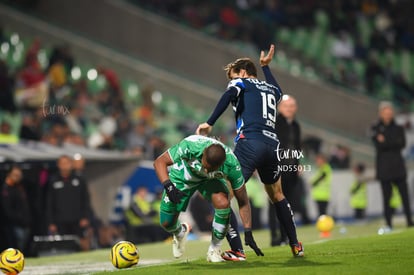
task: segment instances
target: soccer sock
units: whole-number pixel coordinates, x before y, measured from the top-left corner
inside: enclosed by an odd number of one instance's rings
[[[292,211],[290,205],[286,199],[282,199],[284,200],[274,203],[274,204],[276,211],[276,213],[281,224],[284,228],[289,239],[290,246],[298,243],[296,231],[296,224],[295,226],[294,216]]]
[[[229,208],[225,208],[227,209],[215,209],[214,218],[212,226],[212,245],[219,245],[220,243],[224,238],[227,232],[231,209]]]
[[[184,238],[183,237],[185,233],[185,232],[184,228],[182,224],[178,222],[180,227],[173,233],[178,239]]]
[[[230,224],[228,232],[226,235],[226,238],[229,243],[231,250],[236,252],[238,251],[244,253],[244,252],[239,232],[237,231],[238,225],[237,220],[234,212],[231,209],[230,220]]]

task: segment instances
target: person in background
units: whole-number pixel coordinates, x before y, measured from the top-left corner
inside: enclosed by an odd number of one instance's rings
[[[327,160],[326,156],[322,154],[318,154],[315,159],[317,170],[315,174],[311,180],[311,194],[314,201],[316,202],[318,210],[318,216],[322,215],[327,214],[327,210],[329,202],[331,195],[332,173],[332,169],[330,165]]]
[[[281,174],[283,191],[286,197],[289,202],[294,213],[299,213],[303,224],[309,224],[310,220],[304,203],[306,196],[304,181],[301,179],[298,171],[293,169],[300,165],[300,158],[292,156],[293,152],[302,152],[301,143],[301,130],[300,125],[296,118],[298,108],[296,99],[290,95],[284,94],[278,106],[278,112],[276,119],[276,130],[280,144],[279,149],[283,152],[291,152],[286,158],[281,159],[281,164],[291,168],[291,169],[282,170]],[[279,221],[276,220],[275,209],[272,207],[268,207],[271,232],[271,246],[288,243],[287,235],[284,229],[279,225]],[[280,238],[277,237],[276,229],[280,227]]]
[[[412,218],[407,180],[407,174],[404,160],[402,155],[402,151],[406,144],[405,133],[404,128],[396,124],[394,117],[394,110],[392,102],[384,101],[379,104],[379,119],[371,127],[371,138],[376,150],[376,178],[380,181],[383,198],[383,202],[384,216],[386,224],[386,231],[392,230],[392,219],[393,213],[390,204],[392,193],[392,183],[397,186],[400,193],[407,225],[410,227],[414,225]]]
[[[6,121],[1,121],[0,124],[0,144],[17,144],[19,141],[19,136],[15,134],[12,132],[12,128],[10,123]]]
[[[14,94],[15,78],[12,76],[11,71],[8,67],[7,63],[2,59],[0,61],[0,92],[1,90],[0,97],[0,109],[4,112],[15,113],[18,109],[15,103],[14,96]]]
[[[331,164],[332,169],[346,169],[350,168],[350,149],[345,146],[338,144],[337,144],[334,149],[330,156],[329,160],[330,166]]]
[[[354,217],[357,221],[365,218],[365,212],[367,205],[368,201],[367,194],[367,179],[365,176],[365,166],[363,163],[359,163],[354,166],[353,170],[354,176],[354,181],[351,186],[350,193],[350,204],[354,212]]]
[[[66,155],[62,155],[57,161],[58,173],[52,176],[48,185],[46,208],[46,217],[49,234],[71,235],[75,235],[79,237],[81,241],[90,237],[90,223],[89,219],[90,215],[90,200],[88,187],[83,178],[78,176],[73,173],[73,159]],[[86,244],[81,246],[81,250],[89,250],[89,242],[82,241]]]
[[[12,247],[18,249],[25,253],[28,246],[32,217],[27,194],[22,182],[23,174],[22,176],[22,171],[17,165],[12,165],[7,174],[1,189],[1,195],[0,206],[2,214],[0,218],[1,218],[5,235],[0,236],[5,240],[7,247],[5,248]]]
[[[152,205],[152,200],[149,193],[148,188],[144,186],[139,186],[136,191],[132,198],[131,206],[126,210],[125,214],[126,220],[126,235],[127,239],[135,243],[143,243],[154,242],[164,240],[168,238],[169,234],[162,229],[159,225],[155,218],[158,217],[159,213]]]
[[[87,237],[82,241],[85,243],[84,246],[92,245],[91,248],[98,246],[100,230],[99,230],[103,223],[95,214],[93,207],[90,204],[89,209],[89,213],[87,218],[89,221],[90,227],[84,232]],[[73,156],[73,174],[77,176],[83,180],[83,181],[87,182],[85,173],[86,165],[86,160],[83,155],[79,153],[75,153]]]
[[[40,130],[41,132],[40,126],[39,119],[31,113],[29,112],[23,112],[22,115],[22,123],[19,134],[19,139],[22,140],[32,140],[39,141],[41,136],[40,135]]]

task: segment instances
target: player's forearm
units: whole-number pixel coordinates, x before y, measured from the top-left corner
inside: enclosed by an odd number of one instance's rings
[[[269,67],[269,66],[265,65],[267,66],[262,66],[262,70],[264,74],[266,81],[267,82],[277,87],[282,94],[282,90],[278,83],[276,79],[273,75]]]
[[[235,191],[234,194],[236,198],[238,203],[240,216],[243,224],[244,229],[245,228],[251,228],[252,223],[251,219],[251,208],[246,189],[247,188],[243,187],[240,189]]]
[[[222,96],[216,106],[213,112],[207,121],[207,123],[211,126],[215,125],[214,124],[218,119],[224,112],[227,108],[230,103],[233,96],[233,92],[231,90],[227,90]]]
[[[251,209],[250,204],[251,203],[248,203],[242,207],[239,208],[239,211],[242,222],[245,229],[247,228],[251,229],[252,225]]]
[[[154,168],[157,176],[161,183],[163,183],[167,180],[169,179],[168,171],[168,167],[171,163],[169,156],[167,152],[165,152],[154,161]]]

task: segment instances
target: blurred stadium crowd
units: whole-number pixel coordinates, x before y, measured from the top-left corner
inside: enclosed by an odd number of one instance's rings
[[[155,91],[151,84],[145,85],[122,79],[110,68],[99,67],[89,68],[77,63],[71,53],[69,45],[58,45],[52,48],[45,47],[40,40],[20,37],[18,33],[0,28],[0,135],[0,143],[17,143],[21,141],[41,141],[57,146],[67,143],[108,150],[119,150],[148,159],[152,159],[165,149],[166,143],[171,144],[193,131],[192,123],[176,117],[171,121],[164,116],[167,108],[179,108],[175,106],[155,106],[162,96],[159,92]]]
[[[271,42],[276,41],[277,47],[291,54],[287,59],[280,56],[278,64],[317,77],[321,77],[331,82],[353,90],[361,91],[371,96],[394,101],[405,108],[413,108],[414,90],[414,20],[411,15],[414,5],[413,1],[371,0],[337,0],[333,1],[313,0],[282,1],[276,0],[200,1],[179,1],[175,0],[163,1],[129,0],[131,2],[180,22],[186,25],[232,43],[246,44],[259,49],[266,49]],[[294,64],[288,64],[291,57],[295,60]]]
[[[409,1],[370,0],[358,1],[202,1],[151,1],[129,0],[136,4],[224,40],[262,49],[275,40],[279,48],[276,62],[281,66],[330,81],[355,91],[359,91],[379,99],[392,100],[405,110],[412,111],[414,99],[414,36],[413,21],[409,14],[413,4]],[[169,145],[193,131],[195,121],[188,118],[170,121],[165,116],[171,106],[151,84],[129,82],[119,78],[115,71],[95,64],[95,68],[87,68],[74,60],[69,45],[57,45],[52,48],[43,47],[42,41],[23,38],[9,30],[0,30],[0,83],[2,91],[0,105],[1,136],[3,141],[14,142],[20,140],[39,140],[58,145],[64,142],[79,144],[94,148],[115,149],[152,159]],[[171,107],[183,110],[180,106]],[[195,113],[193,109],[187,113]]]

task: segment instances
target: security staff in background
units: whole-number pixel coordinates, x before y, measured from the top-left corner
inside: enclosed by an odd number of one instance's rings
[[[350,189],[350,205],[354,211],[354,219],[359,220],[365,218],[365,213],[368,202],[367,185],[367,178],[365,175],[365,165],[362,163],[358,163],[353,167],[354,179]]]
[[[315,162],[317,167],[317,171],[311,180],[311,195],[314,201],[316,202],[318,210],[318,216],[326,214],[331,196],[332,174],[332,169],[325,155],[320,152],[315,158]]]

